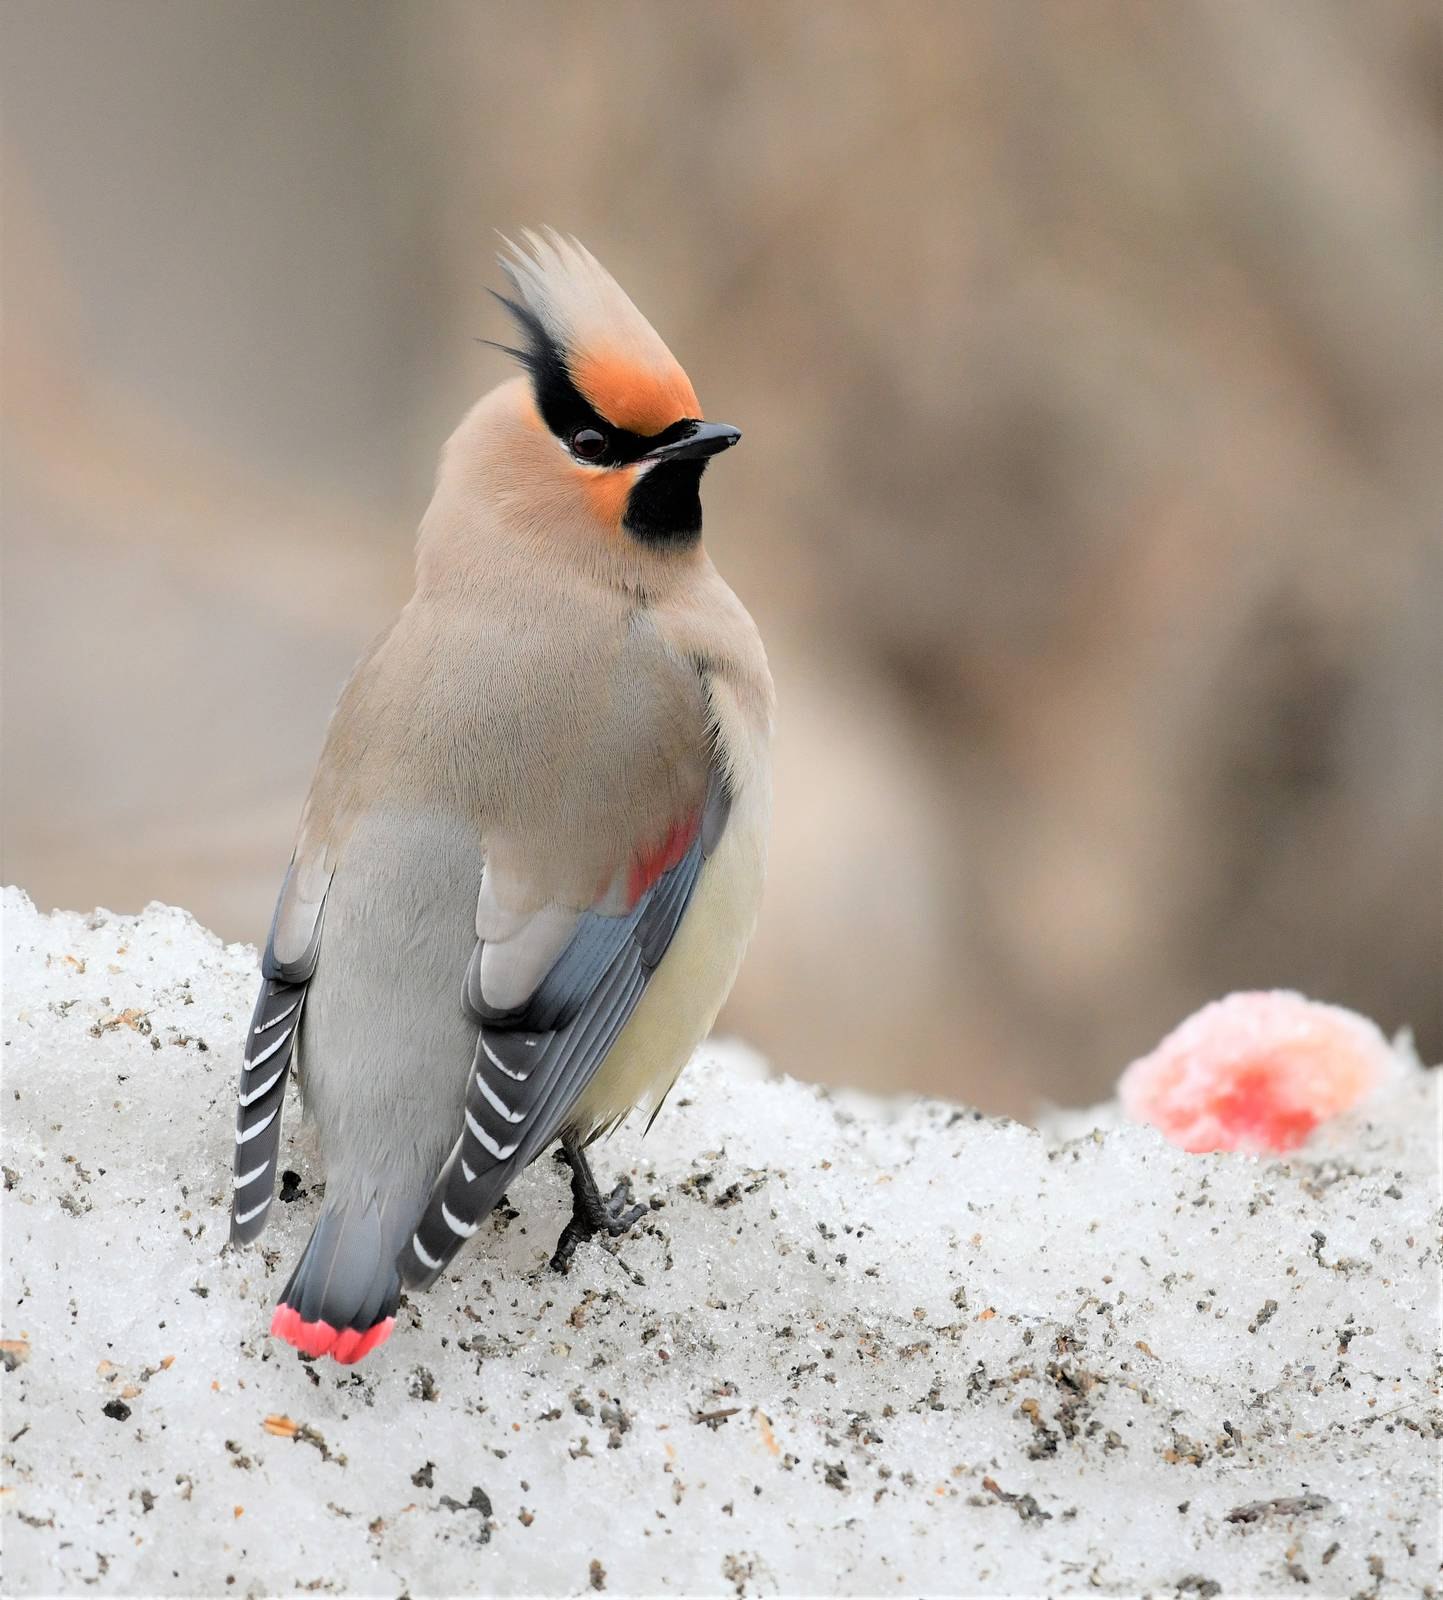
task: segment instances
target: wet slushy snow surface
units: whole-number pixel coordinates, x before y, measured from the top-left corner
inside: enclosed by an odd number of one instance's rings
[[[255,952],[221,944],[180,910],[45,916],[8,890],[4,924],[4,1591],[8,1594],[926,1594],[1063,1592],[1417,1594],[1438,1583],[1438,1074],[1412,1070],[1370,1113],[1341,1121],[1288,1160],[1183,1155],[1145,1128],[1117,1127],[1064,1140],[933,1101],[885,1107],[765,1075],[739,1046],[705,1046],[646,1139],[630,1125],[595,1152],[599,1176],[629,1174],[652,1215],[620,1242],[582,1247],[565,1278],[545,1265],[570,1208],[564,1168],[538,1161],[433,1292],[404,1301],[392,1339],[356,1369],[304,1360],[266,1335],[271,1308],[317,1212],[320,1175],[293,1099],[287,1109],[282,1200],[258,1247],[224,1250],[238,1045],[255,992]]]

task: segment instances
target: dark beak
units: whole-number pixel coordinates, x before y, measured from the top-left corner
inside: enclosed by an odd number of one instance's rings
[[[729,449],[741,439],[740,430],[726,424],[695,421],[688,424],[689,431],[681,437],[649,452],[642,460],[654,462],[707,457]]]

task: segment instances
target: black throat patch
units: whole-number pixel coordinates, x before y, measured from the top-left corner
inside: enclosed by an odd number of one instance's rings
[[[697,543],[702,533],[702,514],[699,485],[707,464],[706,459],[686,459],[659,463],[647,470],[630,494],[622,521],[623,528],[640,542],[650,546],[677,547]]]

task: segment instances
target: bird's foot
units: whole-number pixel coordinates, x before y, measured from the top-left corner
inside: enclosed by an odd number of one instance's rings
[[[564,1144],[561,1152],[572,1171],[573,1216],[559,1238],[550,1264],[553,1270],[565,1273],[578,1244],[599,1234],[616,1237],[625,1233],[649,1211],[645,1204],[634,1204],[630,1181],[623,1177],[608,1195],[602,1196],[587,1160],[579,1147]]]

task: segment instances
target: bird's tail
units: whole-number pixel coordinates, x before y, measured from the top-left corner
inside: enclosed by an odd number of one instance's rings
[[[328,1355],[344,1365],[356,1362],[389,1337],[402,1288],[395,1260],[401,1243],[408,1235],[411,1218],[393,1216],[374,1198],[364,1202],[354,1199],[326,1205],[275,1310],[270,1331],[310,1356]]]

